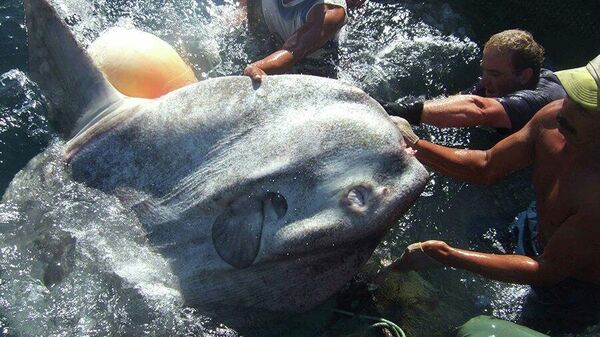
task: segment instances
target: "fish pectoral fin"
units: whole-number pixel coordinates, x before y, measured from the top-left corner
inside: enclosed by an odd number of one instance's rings
[[[249,266],[254,262],[259,250],[264,220],[263,207],[263,201],[257,198],[245,197],[240,200],[235,201],[218,216],[212,226],[212,237],[215,248],[220,257],[229,264],[236,268],[244,268]]]
[[[285,216],[288,208],[287,201],[281,194],[273,192],[268,192],[260,197],[249,197],[245,196],[233,202],[216,219],[212,227],[212,237],[215,248],[220,257],[229,264],[237,268],[244,268],[250,266],[254,261],[259,251],[262,234],[262,230],[265,223],[277,221]]]

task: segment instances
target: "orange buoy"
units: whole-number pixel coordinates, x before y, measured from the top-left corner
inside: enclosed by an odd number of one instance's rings
[[[88,47],[88,52],[95,63],[114,87],[126,96],[145,98],[155,98],[191,83],[198,81],[192,70],[169,44],[156,36],[136,29],[130,29],[115,27],[102,34]]]

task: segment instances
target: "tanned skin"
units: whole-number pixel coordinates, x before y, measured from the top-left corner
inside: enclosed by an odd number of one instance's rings
[[[458,95],[439,100],[425,101],[420,122],[441,127],[468,127],[481,125],[496,128],[511,128],[511,121],[504,107],[494,98],[503,96],[521,90],[526,89],[531,85],[533,78],[533,68],[527,68],[519,72],[512,62],[513,52],[503,52],[492,49],[485,48],[483,52],[481,85],[486,89],[485,97],[474,95]]]
[[[507,255],[491,254],[454,248],[441,241],[427,241],[422,243],[423,252],[440,263],[457,268],[465,269],[492,279],[514,283],[548,286],[570,277],[600,285],[600,208],[598,203],[600,193],[600,111],[585,110],[567,97],[551,103],[540,110],[526,126],[516,133],[506,138],[487,151],[454,149],[419,140],[413,147],[419,160],[440,173],[466,182],[490,184],[511,173],[533,164],[533,183],[537,202],[539,241],[545,252],[537,258],[518,255]],[[415,262],[408,253],[398,264],[398,269],[413,269]]]
[[[296,63],[306,56],[319,49],[335,36],[345,23],[346,17],[346,13],[343,7],[320,4],[312,8],[307,15],[305,24],[287,39],[281,48],[261,59],[248,65],[244,71],[244,75],[249,76],[254,80],[261,81],[263,77],[269,74],[280,74],[286,72]],[[247,0],[242,0],[241,5],[247,8]]]

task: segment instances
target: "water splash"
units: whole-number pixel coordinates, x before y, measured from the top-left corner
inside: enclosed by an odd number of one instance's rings
[[[62,142],[56,142],[50,149],[34,159],[14,178],[14,182],[7,191],[0,206],[0,241],[2,248],[0,259],[2,282],[0,286],[0,309],[4,316],[10,318],[9,334],[13,329],[27,335],[75,336],[106,335],[158,335],[181,336],[193,335],[222,336],[236,336],[235,332],[196,313],[193,309],[183,308],[176,278],[171,273],[167,262],[158,254],[149,249],[141,225],[130,226],[138,222],[135,215],[124,209],[116,198],[72,181],[61,159]]]
[[[44,177],[30,177],[23,173],[18,179],[49,179],[62,184],[63,193],[71,193],[71,203],[62,205],[57,213],[27,214],[28,205],[12,202],[0,205],[0,239],[3,243],[1,253],[0,309],[24,325],[30,322],[46,322],[31,335],[186,335],[205,334],[219,336],[235,335],[232,331],[199,315],[191,309],[181,309],[169,280],[153,280],[151,271],[162,266],[162,261],[153,257],[152,253],[137,249],[139,234],[115,232],[113,241],[96,241],[98,234],[131,219],[116,216],[115,203],[101,195],[60,178],[61,169],[55,166],[56,172],[46,172]],[[480,49],[468,36],[468,24],[443,1],[370,1],[361,9],[352,11],[345,38],[341,43],[339,74],[341,80],[358,86],[376,97],[401,101],[416,98],[430,98],[455,92],[471,85],[477,75]],[[246,32],[246,23],[233,0],[217,1],[205,0],[191,1],[55,0],[82,44],[87,46],[103,31],[113,26],[133,26],[155,34],[172,44],[193,67],[199,79],[240,74],[247,63],[267,53],[273,44],[250,40]],[[526,172],[520,177],[508,180],[495,187],[467,186],[435,174],[423,196],[390,233],[376,254],[388,260],[398,257],[405,246],[413,241],[441,238],[463,248],[484,248],[501,252],[504,242],[501,237],[502,228],[526,205],[532,195]],[[23,72],[26,67],[26,45],[21,1],[7,0],[0,7],[0,29],[6,38],[0,42],[0,70],[5,72],[0,77],[0,189],[4,189],[16,171],[54,139],[44,117],[45,111],[41,95]],[[468,314],[480,298],[488,298],[493,314],[509,320],[516,320],[525,287],[486,281],[461,273],[432,274],[424,277],[435,287],[453,289],[454,297],[440,290],[441,301],[447,301]],[[494,141],[490,132],[483,129],[442,129],[423,127],[417,130],[420,136],[451,146],[483,146]],[[104,256],[104,266],[114,265],[118,276],[102,272],[103,266],[71,265],[70,253],[85,257]],[[42,189],[28,192],[25,188],[10,193],[40,193],[31,200],[51,206],[54,199]],[[27,276],[27,272],[44,273],[48,270],[45,286]],[[64,274],[72,280],[60,288],[49,285]],[[45,245],[31,239],[41,233],[52,233]],[[115,244],[133,247],[123,254],[115,252]],[[40,224],[26,231],[24,223],[35,220]],[[0,334],[7,335],[11,328],[0,322]],[[137,261],[131,268],[121,264],[125,259]],[[588,336],[598,336],[598,327],[591,327]],[[121,279],[142,284],[134,289]],[[73,240],[83,243],[79,249],[71,249]],[[29,260],[39,261],[30,269],[24,267]],[[148,309],[151,317],[142,317],[140,312]],[[72,298],[78,292],[85,294],[80,300]],[[100,206],[90,208],[92,201]],[[456,325],[463,322],[456,320],[450,323]]]
[[[389,100],[395,100],[409,96],[423,96],[432,97],[455,90],[465,83],[465,78],[456,75],[461,73],[469,77],[467,81],[472,82],[476,73],[479,48],[463,34],[459,35],[442,32],[443,26],[432,26],[424,21],[425,13],[420,13],[408,4],[402,3],[389,3],[367,2],[364,7],[352,13],[351,21],[346,28],[346,36],[341,44],[340,79],[360,87],[372,95]]]

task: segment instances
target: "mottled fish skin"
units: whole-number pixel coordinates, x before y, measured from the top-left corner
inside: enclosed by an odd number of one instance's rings
[[[359,89],[331,79],[297,75],[268,76],[259,84],[240,76],[217,78],[190,85],[153,100],[133,99],[118,94],[98,73],[51,6],[45,0],[25,0],[26,11],[34,74],[53,109],[52,119],[68,141],[62,155],[75,181],[116,197],[124,208],[133,211],[143,229],[149,246],[167,259],[185,304],[221,314],[258,310],[299,312],[312,308],[330,296],[352,277],[366,261],[387,229],[395,224],[421,193],[428,179],[428,173],[417,160],[406,152],[403,138],[380,105]],[[48,46],[58,36],[70,36],[70,42],[58,49]],[[54,65],[51,72],[45,71],[37,62]],[[73,102],[66,104],[65,97],[74,97]],[[73,62],[60,62],[54,58],[69,59]]]
[[[421,192],[428,176],[422,166],[405,151],[402,137],[378,104],[361,91],[336,81],[313,76],[270,76],[256,89],[248,77],[231,77],[208,80],[182,89],[136,108],[129,113],[129,118],[108,131],[91,137],[71,159],[73,178],[91,186],[116,195],[137,213],[153,244],[170,260],[188,304],[205,307],[227,303],[235,307],[250,307],[278,310],[303,311],[319,303],[351,278],[368,257],[387,228],[394,224]]]

